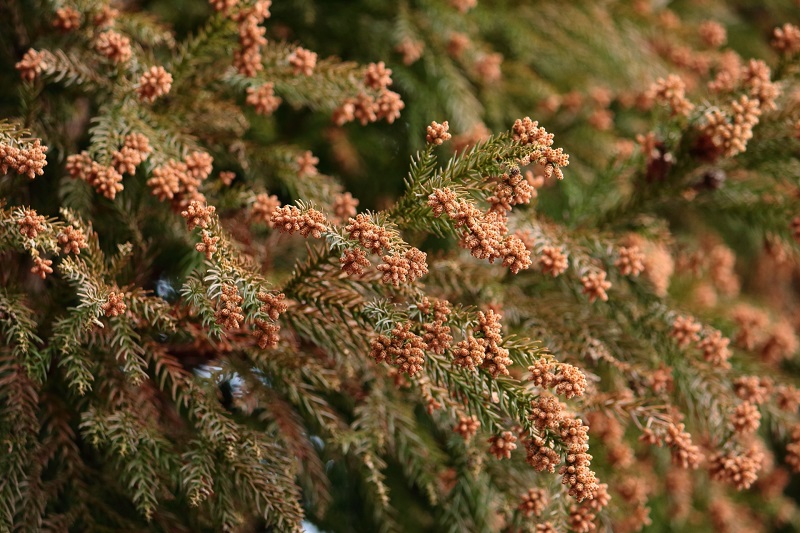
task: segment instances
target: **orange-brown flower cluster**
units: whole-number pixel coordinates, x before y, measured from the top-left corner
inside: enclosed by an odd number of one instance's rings
[[[619,270],[622,275],[631,276],[637,276],[645,270],[644,259],[645,261],[645,256],[637,246],[633,246],[627,247],[623,246],[618,249],[618,257],[614,264]]]
[[[583,286],[582,292],[588,296],[590,302],[593,302],[598,299],[605,301],[609,300],[606,291],[611,287],[611,283],[606,280],[606,272],[601,270],[598,270],[589,272],[580,279]]]
[[[241,305],[243,298],[239,293],[237,287],[233,285],[226,284],[221,287],[219,306],[215,314],[216,322],[227,329],[238,329],[245,319]]]
[[[141,101],[148,102],[153,102],[158,98],[165,95],[170,91],[173,80],[173,76],[161,66],[152,66],[140,77],[136,91]]]
[[[533,385],[544,389],[552,387],[556,379],[555,373],[553,371],[557,364],[547,358],[540,358],[535,361],[534,364],[528,367],[528,371],[530,372],[529,380]]]
[[[478,326],[477,331],[483,336],[477,340],[484,346],[484,356],[481,367],[489,373],[494,379],[501,375],[509,375],[508,367],[514,362],[510,359],[508,350],[500,346],[503,341],[501,332],[502,328],[499,315],[490,309],[485,312],[478,312]]]
[[[105,302],[101,305],[101,309],[106,316],[111,317],[115,317],[124,313],[126,309],[126,306],[124,302],[124,292],[110,291]]]
[[[711,333],[706,335],[698,344],[698,346],[702,352],[705,360],[715,366],[722,368],[729,368],[728,360],[731,354],[729,348],[730,339],[723,337],[721,332],[714,329]]]
[[[711,479],[729,484],[740,490],[749,488],[756,479],[759,471],[762,467],[764,455],[760,448],[752,445],[748,450],[740,454],[732,452],[716,452],[709,460],[708,472]]]
[[[434,121],[426,128],[426,143],[438,146],[451,139],[452,135],[448,132],[449,128],[449,124],[447,120],[440,124]]]
[[[44,51],[37,51],[33,49],[29,49],[24,55],[20,61],[15,64],[15,67],[20,73],[21,78],[25,81],[29,82],[33,82],[39,74],[41,74],[47,67],[46,61],[50,56],[48,52]]]
[[[198,226],[206,230],[211,223],[211,219],[217,209],[213,206],[205,206],[200,201],[192,200],[184,211],[181,212],[181,216],[186,219],[188,231],[190,231]]]
[[[240,48],[234,52],[234,65],[239,73],[244,76],[253,77],[263,68],[260,48],[268,42],[264,36],[266,29],[259,24],[270,15],[268,10],[269,4],[267,4],[266,10],[243,11],[238,18],[238,27]]]
[[[744,402],[736,406],[730,417],[730,421],[735,432],[740,435],[749,434],[757,431],[760,425],[761,415],[757,406],[749,402]]]
[[[447,50],[449,55],[454,58],[460,58],[470,45],[470,40],[468,36],[462,33],[455,32],[451,33],[447,43]]]
[[[324,214],[312,208],[309,208],[303,211],[294,206],[284,206],[273,210],[271,221],[273,226],[281,231],[289,233],[299,232],[304,238],[310,235],[315,238],[321,238],[323,232],[327,226],[327,221]]]
[[[336,194],[333,201],[332,210],[338,222],[356,216],[359,200],[353,197],[350,192],[344,192],[346,193]]]
[[[79,28],[81,23],[81,16],[78,11],[71,7],[65,7],[56,9],[55,17],[53,21],[53,26],[61,31],[66,33]]]
[[[206,152],[196,151],[189,154],[185,159],[185,163],[187,167],[187,173],[191,179],[191,182],[194,188],[199,187],[200,182],[208,178],[212,171],[213,165],[213,157]]]
[[[529,378],[533,384],[544,389],[554,387],[556,394],[563,396],[568,399],[578,396],[583,396],[587,385],[586,377],[581,370],[570,364],[554,362],[543,358],[536,361],[533,365],[528,367],[528,370],[531,374]]]
[[[258,346],[262,349],[272,348],[278,345],[280,338],[279,336],[280,326],[276,324],[263,319],[257,318],[255,321],[256,331],[256,335]]]
[[[558,180],[563,179],[562,167],[569,166],[569,155],[564,153],[562,148],[552,149],[554,136],[538,125],[538,121],[532,121],[528,116],[523,119],[517,119],[512,127],[513,138],[525,145],[537,145],[537,149],[531,153],[530,161],[545,166],[545,177],[549,178],[554,175]]]
[[[666,296],[674,269],[675,265],[674,260],[667,246],[660,242],[649,241],[637,234],[633,233],[627,236],[625,240],[625,245],[629,247],[635,246],[639,248],[644,255],[643,263],[644,267],[643,274],[653,286],[655,294],[659,296]]]
[[[257,299],[263,303],[259,310],[262,313],[266,314],[272,321],[277,321],[280,315],[288,309],[288,305],[285,300],[286,296],[282,293],[274,294],[263,292],[257,293]]]
[[[800,472],[800,425],[796,425],[791,429],[790,436],[790,440],[786,447],[786,455],[785,460],[793,472]]]
[[[110,27],[114,25],[119,14],[119,10],[113,8],[108,5],[104,5],[93,15],[92,21],[95,27],[99,29]]]
[[[18,174],[27,176],[30,179],[34,179],[37,175],[41,176],[44,173],[43,168],[47,165],[46,154],[48,147],[41,145],[40,139],[36,139],[27,146],[14,146],[0,143],[0,176],[8,173],[9,168],[14,170]]]
[[[500,212],[510,211],[513,205],[528,204],[536,193],[536,191],[527,177],[522,175],[518,166],[514,165],[509,168],[508,172],[502,174],[497,181],[497,185],[492,196],[487,199],[492,205],[492,210]]]
[[[359,248],[354,248],[345,250],[339,260],[342,270],[349,276],[359,276],[363,274],[366,268],[370,266],[371,264],[364,251]]]
[[[123,35],[112,30],[108,30],[99,34],[94,45],[96,50],[102,55],[106,57],[116,64],[125,63],[130,60],[132,53],[130,39]]]
[[[122,179],[122,175],[112,166],[104,166],[92,160],[86,151],[82,153],[68,156],[66,166],[67,170],[71,177],[81,179],[91,185],[98,193],[113,201],[117,193],[123,190]]]
[[[357,240],[366,250],[372,253],[380,253],[384,249],[390,249],[391,243],[389,232],[383,227],[377,225],[372,222],[368,215],[362,213],[353,218],[349,218],[349,223],[345,228],[351,239]]]
[[[430,299],[425,297],[419,305],[419,309],[428,317],[426,322],[422,323],[422,327],[425,331],[422,336],[428,349],[434,353],[441,355],[450,347],[450,343],[453,342],[453,337],[450,333],[450,326],[446,325],[451,312],[450,303],[446,300],[434,299],[432,304]]]
[[[274,83],[267,82],[257,87],[248,87],[247,92],[246,103],[254,107],[257,114],[262,115],[270,115],[278,108],[282,101],[280,97],[275,96],[274,91]]]
[[[16,220],[20,234],[29,239],[35,239],[39,233],[45,231],[47,227],[45,217],[38,214],[34,209],[27,208],[21,211],[21,216]]]
[[[462,13],[465,13],[471,9],[477,6],[477,0],[450,0],[450,5]]]
[[[273,227],[272,216],[276,209],[280,207],[280,202],[277,196],[264,193],[259,193],[256,196],[251,208],[250,217],[251,220],[263,223],[270,227]]]
[[[238,4],[239,0],[209,0],[210,4],[214,10],[220,12],[227,13]]]
[[[413,40],[406,38],[399,43],[394,49],[403,56],[403,63],[406,65],[410,65],[417,61],[421,56],[424,49],[424,42]]]
[[[800,52],[800,28],[789,23],[785,23],[782,27],[776,28],[773,33],[772,47],[777,51],[786,55],[794,55]]]
[[[537,516],[535,517],[540,517],[544,511],[548,503],[547,493],[544,489],[538,488],[531,488],[526,493],[521,496],[519,504],[517,508],[522,515],[526,517]]]
[[[562,441],[567,447],[567,454],[565,458],[565,464],[560,468],[559,473],[562,477],[562,484],[568,486],[568,494],[580,502],[586,499],[592,499],[596,497],[600,488],[594,472],[590,470],[592,456],[587,453],[588,449],[588,427],[584,425],[580,419],[563,417],[560,422],[558,432]]]
[[[494,52],[480,55],[475,61],[474,66],[476,72],[479,78],[483,80],[483,82],[488,84],[496,82],[500,80],[502,76],[501,66],[503,59],[502,54]]]
[[[452,351],[454,358],[453,363],[459,366],[473,370],[482,364],[485,354],[485,348],[482,339],[477,339],[469,335],[465,340],[461,341],[454,346]]]
[[[741,152],[745,151],[747,143],[753,136],[752,129],[758,122],[761,114],[758,101],[743,96],[738,100],[731,102],[731,113],[730,117],[724,112],[718,109],[714,109],[706,112],[704,118],[705,122],[700,131],[721,156],[731,157]]]
[[[206,258],[210,260],[212,258],[213,254],[217,252],[217,244],[221,238],[213,235],[206,231],[202,231],[201,242],[195,245],[195,249],[199,252],[205,254]]]
[[[318,173],[316,166],[319,162],[319,159],[313,155],[311,151],[306,151],[296,157],[295,161],[297,165],[297,174],[299,178],[317,175]]]
[[[219,174],[219,178],[222,183],[226,186],[230,186],[233,182],[236,177],[235,173],[231,171],[220,171]]]
[[[591,499],[581,505],[571,505],[568,519],[568,523],[571,531],[578,533],[588,533],[596,529],[595,521],[597,517],[597,513],[607,506],[611,498],[609,493],[607,484],[597,484]]]
[[[793,326],[787,320],[782,320],[773,326],[769,332],[764,343],[760,349],[759,355],[764,362],[774,365],[778,364],[784,359],[790,358],[798,350],[798,339]]]
[[[563,414],[563,409],[561,404],[556,397],[549,394],[542,394],[536,399],[532,401],[530,413],[527,418],[533,423],[535,427],[541,431],[548,430],[557,430],[562,420]]]
[[[53,270],[51,266],[52,264],[52,260],[44,259],[37,255],[33,256],[34,265],[31,269],[31,273],[32,273],[38,276],[42,279],[45,279],[48,274],[52,274]]]
[[[776,404],[782,411],[795,414],[800,406],[800,390],[795,387],[783,385],[776,388]]]
[[[400,112],[405,106],[399,94],[384,88],[379,91],[377,98],[369,94],[363,92],[354,98],[348,98],[333,112],[332,119],[335,124],[340,126],[357,119],[363,125],[383,119],[391,124],[400,116]]]
[[[578,396],[583,396],[586,389],[587,383],[586,378],[583,372],[575,366],[564,363],[557,365],[558,371],[553,381],[555,385],[555,390],[556,394],[563,396],[568,399]]]
[[[396,324],[389,336],[381,335],[372,340],[370,355],[377,363],[387,361],[397,367],[400,371],[412,376],[422,369],[424,361],[424,351],[426,347],[423,339],[411,331],[411,323]]]
[[[740,304],[732,310],[732,317],[738,327],[738,331],[735,340],[736,343],[749,350],[754,349],[759,341],[762,333],[769,320],[767,314],[759,309],[745,304]]]
[[[377,270],[383,273],[382,282],[391,284],[398,287],[407,281],[413,281],[427,273],[428,269],[426,261],[427,254],[414,247],[409,247],[403,254],[393,253],[381,256],[383,263],[377,266]]]
[[[742,376],[734,379],[733,386],[735,395],[743,401],[758,405],[764,403],[768,398],[772,390],[772,382],[767,378],[755,376]]]
[[[700,340],[699,333],[702,328],[701,324],[697,323],[692,317],[677,316],[673,322],[670,334],[677,342],[680,347],[686,347],[693,342],[697,342]]]
[[[257,293],[257,299],[264,304],[258,310],[269,317],[270,321],[259,318],[255,320],[257,341],[260,348],[263,349],[274,347],[278,345],[280,327],[276,322],[281,314],[287,310],[288,306],[283,293],[274,294],[263,292]]]
[[[510,459],[511,455],[511,452],[517,448],[516,442],[518,438],[510,431],[505,431],[500,435],[492,436],[488,441],[490,445],[489,452],[498,459]]]
[[[724,45],[727,41],[727,33],[725,27],[713,20],[709,20],[702,22],[698,28],[698,33],[704,44],[710,48],[718,48]]]
[[[469,416],[460,416],[458,422],[452,430],[460,435],[461,435],[465,442],[470,442],[477,432],[480,427],[480,423],[474,415]]]
[[[143,162],[152,151],[148,138],[141,134],[137,133],[131,133],[125,137],[122,148],[112,153],[113,166],[119,174],[126,173],[130,175],[134,175],[138,166]]]
[[[700,448],[692,443],[691,436],[685,429],[684,423],[672,423],[667,426],[667,431],[663,441],[670,447],[671,453],[672,463],[685,469],[697,469],[703,460],[704,457]]]
[[[544,274],[549,274],[556,277],[565,272],[568,266],[568,261],[567,256],[560,247],[546,246],[541,249],[541,255],[538,260],[540,268]]]
[[[688,116],[691,112],[694,106],[686,97],[685,93],[686,89],[686,84],[680,76],[671,73],[667,78],[660,78],[650,87],[648,97],[661,104],[669,106],[673,116],[681,115]]]
[[[503,264],[515,273],[530,266],[530,253],[519,238],[508,234],[508,229],[505,223],[505,216],[495,211],[484,213],[473,204],[465,200],[458,200],[454,192],[450,188],[434,189],[428,198],[428,204],[432,209],[435,217],[445,213],[454,221],[457,228],[461,228],[461,238],[459,243],[461,247],[469,250],[473,256],[479,259],[488,259],[491,264],[497,259],[502,259]]]
[[[392,70],[387,68],[384,62],[383,61],[376,63],[370,63],[367,67],[364,76],[364,82],[366,86],[374,90],[379,91],[387,87],[392,84],[391,76]]]
[[[81,249],[87,247],[86,237],[81,229],[67,225],[57,234],[57,240],[64,254],[73,253],[77,255],[81,254]]]
[[[558,452],[546,441],[540,437],[535,436],[528,440],[526,451],[527,455],[526,460],[534,469],[540,472],[547,471],[554,474],[556,466],[561,462],[561,458]]]
[[[318,57],[316,53],[298,46],[287,58],[289,63],[293,68],[294,75],[302,74],[306,76],[312,76]]]
[[[187,167],[184,163],[173,160],[169,160],[166,164],[160,166],[153,169],[151,177],[146,184],[151,188],[152,194],[158,197],[161,201],[174,199],[181,189],[181,182],[188,179]]]
[[[193,152],[186,157],[185,162],[170,160],[165,164],[155,168],[152,173],[151,178],[146,182],[153,192],[161,201],[170,200],[174,209],[180,211],[186,208],[192,201],[205,202],[205,198],[199,191],[200,184],[211,174],[213,157],[203,152]]]

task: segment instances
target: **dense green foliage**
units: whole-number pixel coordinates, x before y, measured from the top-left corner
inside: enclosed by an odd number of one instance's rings
[[[800,469],[797,373],[797,243],[800,233],[800,35],[797,3],[787,1],[583,2],[481,0],[325,1],[129,1],[116,12],[100,0],[5,0],[0,9],[0,531],[383,531],[792,531],[800,523],[790,473]]]

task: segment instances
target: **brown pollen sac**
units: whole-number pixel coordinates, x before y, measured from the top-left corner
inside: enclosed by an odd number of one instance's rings
[[[31,273],[35,274],[44,280],[48,274],[52,274],[53,270],[51,266],[52,264],[52,260],[44,259],[37,255],[33,260],[35,265],[31,269]]]
[[[238,329],[245,319],[244,315],[242,314],[243,310],[240,305],[244,299],[239,294],[237,287],[233,285],[222,285],[218,309],[215,314],[216,322],[227,329]]]
[[[141,76],[137,90],[139,97],[142,101],[152,103],[158,98],[165,95],[170,91],[173,80],[172,75],[165,70],[162,66],[152,66]]]
[[[212,217],[217,209],[213,206],[204,206],[201,202],[192,200],[186,210],[181,212],[182,217],[186,219],[188,229],[191,231],[198,226],[206,230],[211,223]]]
[[[16,221],[20,232],[25,237],[29,239],[35,239],[38,235],[38,234],[46,229],[45,221],[46,222],[45,217],[40,215],[34,209],[24,209],[22,212],[22,216]]]
[[[106,301],[100,306],[105,315],[109,317],[115,317],[124,313],[126,309],[126,306],[124,302],[124,293],[112,291],[108,295]]]
[[[480,423],[474,415],[469,416],[461,416],[457,424],[453,430],[457,433],[462,436],[465,441],[468,442],[475,436],[480,427]]]
[[[517,448],[516,442],[518,438],[510,431],[506,431],[499,435],[492,436],[489,440],[490,446],[489,453],[493,455],[498,459],[510,459],[511,455],[511,452]]]
[[[452,135],[448,132],[449,128],[449,124],[447,120],[440,124],[434,121],[427,127],[426,134],[426,143],[438,146],[451,139]]]
[[[72,253],[78,255],[81,253],[81,249],[87,247],[86,238],[81,229],[71,226],[65,226],[61,232],[57,236],[57,240],[62,249],[63,253],[67,254]]]
[[[340,259],[341,269],[349,276],[361,276],[371,264],[364,251],[359,248],[353,248],[351,249],[346,249]]]

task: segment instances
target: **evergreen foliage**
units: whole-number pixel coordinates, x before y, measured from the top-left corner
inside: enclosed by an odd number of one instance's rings
[[[800,471],[797,280],[800,233],[800,34],[795,3],[787,1],[585,2],[482,0],[325,1],[193,0],[107,3],[103,0],[7,0],[0,7],[0,531],[301,531],[313,526],[326,531],[789,531],[800,524],[791,474]]]

